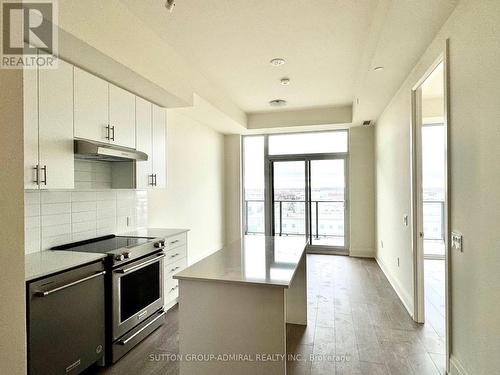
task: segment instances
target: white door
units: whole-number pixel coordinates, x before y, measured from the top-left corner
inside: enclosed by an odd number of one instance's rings
[[[162,188],[166,188],[166,172],[167,174],[166,165],[166,111],[165,109],[153,104],[152,107],[152,123],[153,137],[152,150],[153,172],[155,181],[154,183],[155,187]]]
[[[136,148],[136,138],[135,131],[136,127],[135,120],[135,95],[114,85],[109,84],[109,114],[111,130],[111,143],[126,147]]]
[[[24,69],[23,74],[24,115],[24,185],[25,189],[37,189],[39,185],[36,183],[37,178],[38,152],[38,83],[38,73],[36,69]]]
[[[39,151],[41,188],[56,189],[74,189],[73,115],[73,66],[59,59],[58,69],[39,69]]]
[[[151,187],[153,182],[152,171],[152,104],[149,102],[139,97],[136,97],[136,146],[137,150],[144,152],[148,155],[148,161],[136,161],[136,186],[140,189]]]
[[[108,127],[109,123],[108,114],[108,83],[101,79],[74,66],[74,137],[103,142],[109,142],[109,131]]]

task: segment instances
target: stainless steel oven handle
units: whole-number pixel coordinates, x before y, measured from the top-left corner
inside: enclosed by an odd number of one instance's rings
[[[37,291],[36,290],[35,295],[40,297],[44,297],[54,293],[65,289],[70,287],[81,283],[92,279],[103,275],[107,272],[106,271],[102,271],[92,275],[64,285],[56,288],[45,291]]]
[[[131,272],[140,268],[158,261],[160,259],[165,257],[165,254],[162,254],[155,257],[155,258],[137,265],[127,268],[123,268],[115,270],[114,272],[119,273],[126,273]]]
[[[125,345],[133,339],[143,331],[158,320],[163,317],[166,313],[164,310],[161,314],[151,321],[145,325],[131,336],[124,340],[122,340],[118,341],[118,344],[123,345]]]

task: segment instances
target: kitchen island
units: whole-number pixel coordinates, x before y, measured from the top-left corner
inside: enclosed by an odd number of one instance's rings
[[[179,305],[180,375],[245,374],[273,375],[286,374],[286,323],[307,325],[306,241],[304,237],[283,237],[245,236],[240,240],[232,243],[174,276],[179,282]]]

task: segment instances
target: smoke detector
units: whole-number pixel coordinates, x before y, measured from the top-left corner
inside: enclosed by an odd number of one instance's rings
[[[275,107],[281,107],[286,105],[287,103],[287,101],[282,99],[274,99],[276,100],[272,100],[269,102],[270,106]]]
[[[270,60],[270,64],[273,66],[280,66],[285,64],[285,60],[282,58],[272,58],[274,59]]]
[[[282,78],[280,81],[280,84],[284,86],[288,86],[290,83],[290,79],[285,77],[286,78]]]
[[[174,9],[176,4],[176,0],[167,0],[165,4],[165,7],[170,11],[168,12],[172,13]]]

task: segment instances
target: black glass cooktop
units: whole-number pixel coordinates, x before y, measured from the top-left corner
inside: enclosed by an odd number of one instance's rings
[[[54,247],[51,250],[61,250],[85,252],[100,253],[109,253],[119,249],[125,248],[125,247],[141,245],[152,241],[152,238],[146,237],[131,237],[111,235],[87,240]]]

